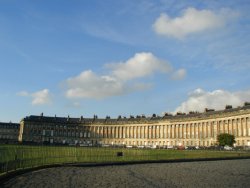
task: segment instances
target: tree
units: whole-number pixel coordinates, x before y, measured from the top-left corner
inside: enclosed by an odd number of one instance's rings
[[[232,145],[236,142],[235,140],[235,136],[227,133],[221,133],[223,134],[219,134],[217,137],[217,141],[218,141],[220,146],[226,146],[224,145],[232,146],[234,146]]]

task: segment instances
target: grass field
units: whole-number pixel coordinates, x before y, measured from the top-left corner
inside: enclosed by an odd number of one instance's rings
[[[4,173],[13,170],[53,164],[74,163],[92,163],[115,162],[142,161],[163,160],[183,159],[204,158],[220,158],[229,157],[250,156],[250,152],[238,151],[219,151],[197,150],[177,150],[155,149],[137,149],[115,148],[107,148],[85,147],[76,147],[42,146],[9,145],[0,145],[0,173]],[[122,152],[124,156],[117,156],[117,152]]]

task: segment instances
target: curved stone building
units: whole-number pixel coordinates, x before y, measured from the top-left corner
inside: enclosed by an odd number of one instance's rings
[[[0,143],[17,143],[18,141],[19,129],[19,125],[20,124],[16,123],[8,122],[10,123],[0,122]]]
[[[235,135],[237,146],[250,146],[250,104],[246,102],[243,107],[234,108],[227,106],[225,110],[217,111],[206,109],[204,113],[199,113],[191,112],[187,114],[178,113],[174,115],[165,114],[165,116],[161,117],[154,115],[151,117],[139,116],[126,118],[121,116],[116,119],[111,119],[109,116],[104,119],[100,119],[96,116],[89,118],[53,117],[47,117],[42,114],[39,116],[28,116],[21,120],[20,125],[19,142],[28,142],[62,144],[78,144],[86,146],[97,145],[106,145],[147,146],[155,147],[172,146],[208,146],[215,145],[217,141],[217,135],[221,133],[229,133]]]

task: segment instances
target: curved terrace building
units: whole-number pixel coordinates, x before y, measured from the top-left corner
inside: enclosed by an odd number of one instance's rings
[[[197,113],[191,112],[188,114],[178,113],[174,115],[165,114],[165,116],[161,117],[154,115],[151,117],[139,116],[126,118],[120,116],[116,119],[111,119],[109,116],[104,119],[100,119],[96,116],[90,118],[52,117],[47,117],[42,114],[39,116],[29,116],[22,119],[20,123],[19,142],[28,142],[62,144],[99,145],[114,145],[147,146],[178,146],[182,145],[187,146],[208,146],[215,145],[217,141],[217,135],[221,133],[229,133],[235,136],[237,146],[250,146],[250,103],[245,103],[244,107],[233,108],[230,106],[226,106],[225,110],[217,111],[206,109],[204,113]]]

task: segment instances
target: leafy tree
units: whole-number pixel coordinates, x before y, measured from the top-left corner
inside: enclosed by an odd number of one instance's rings
[[[227,133],[221,133],[223,134],[219,134],[217,137],[217,140],[220,146],[226,146],[224,145],[234,146],[232,145],[236,142],[235,140],[235,136]]]

